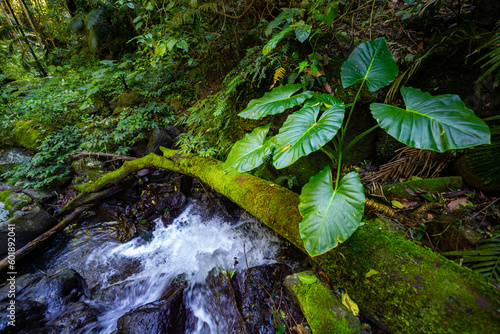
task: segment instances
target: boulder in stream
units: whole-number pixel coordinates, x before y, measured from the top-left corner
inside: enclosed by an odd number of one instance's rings
[[[9,225],[15,229],[15,239],[16,249],[19,249],[43,233],[52,228],[56,221],[50,214],[48,214],[39,204],[34,204],[29,211],[16,211],[12,217],[6,221],[0,223],[0,255],[7,254],[7,240],[9,231]]]
[[[167,300],[161,300],[140,306],[128,312],[118,319],[117,328],[113,334],[158,333],[185,333],[185,328],[186,310],[183,301],[183,292],[184,288],[180,288],[173,293]]]

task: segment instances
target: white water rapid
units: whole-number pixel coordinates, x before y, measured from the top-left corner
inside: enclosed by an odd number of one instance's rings
[[[213,268],[237,272],[246,268],[247,263],[251,267],[274,262],[279,248],[279,241],[273,232],[252,218],[242,219],[236,224],[232,225],[219,219],[204,219],[196,205],[190,204],[181,215],[166,229],[159,220],[152,239],[147,242],[140,238],[136,238],[124,244],[95,235],[107,227],[89,226],[73,232],[76,236],[60,254],[56,256],[56,266],[50,270],[67,267],[74,269],[84,277],[91,289],[98,290],[90,303],[101,311],[98,323],[86,329],[86,333],[111,333],[116,327],[118,318],[132,309],[159,299],[166,286],[177,279],[186,280],[188,284],[184,298],[186,305],[198,319],[194,333],[220,333],[224,330],[219,328],[204,308],[203,285],[208,274]]]

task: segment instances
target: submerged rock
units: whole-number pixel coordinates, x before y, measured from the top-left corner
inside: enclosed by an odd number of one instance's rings
[[[57,314],[53,317],[47,322],[49,329],[53,329],[53,332],[59,334],[72,334],[85,327],[85,326],[98,320],[94,310],[90,306],[84,302],[79,302],[72,304],[66,308],[61,312]]]

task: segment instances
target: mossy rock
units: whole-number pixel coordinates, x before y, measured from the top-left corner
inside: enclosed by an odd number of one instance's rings
[[[13,190],[7,190],[0,192],[0,202],[5,202],[5,201],[10,194],[14,192]]]
[[[5,209],[9,210],[10,211],[16,211],[21,209],[27,205],[31,204],[33,201],[30,197],[25,194],[21,193],[10,193],[5,200]]]
[[[144,100],[144,98],[140,93],[136,92],[124,92],[118,96],[117,101],[118,107],[132,107],[140,105]]]
[[[34,121],[29,121],[21,120],[11,124],[6,130],[2,131],[0,141],[4,144],[14,146],[20,146],[32,151],[36,151],[39,145],[44,141],[47,136],[55,130],[55,126],[44,125]]]
[[[444,177],[428,179],[416,178],[416,177],[411,180],[390,185],[384,186],[383,189],[384,195],[391,198],[403,198],[410,197],[414,196],[412,188],[421,189],[425,190],[429,192],[443,192],[447,191],[451,189],[459,189],[463,187],[463,182],[461,176],[453,176],[451,177]]]
[[[365,333],[358,319],[348,310],[341,303],[324,284],[319,281],[313,272],[309,271],[286,276],[284,284],[292,298],[295,302],[299,304],[313,333],[318,334],[336,333],[341,334]]]

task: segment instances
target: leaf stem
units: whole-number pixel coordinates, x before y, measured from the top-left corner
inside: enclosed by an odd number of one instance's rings
[[[336,152],[330,147],[327,144],[320,148],[323,153],[324,153],[335,163],[337,160],[337,152]]]

